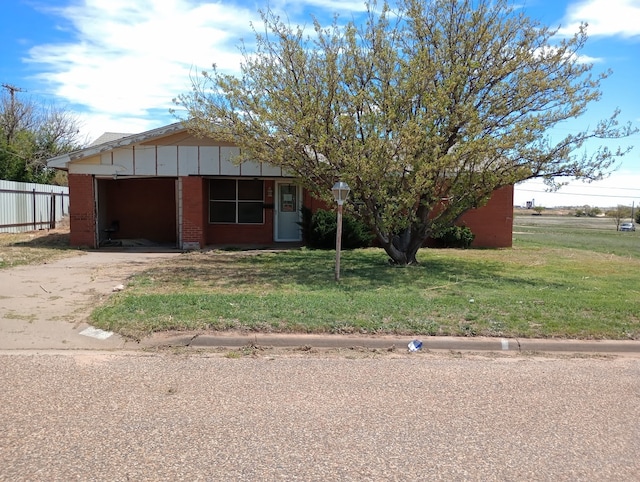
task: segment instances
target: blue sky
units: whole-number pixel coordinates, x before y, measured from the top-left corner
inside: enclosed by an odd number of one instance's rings
[[[266,7],[267,1],[129,0],[3,0],[0,21],[0,83],[12,85],[25,91],[17,94],[23,98],[56,105],[78,113],[82,123],[82,134],[89,142],[106,131],[136,133],[176,121],[168,112],[172,98],[190,88],[189,76],[216,63],[221,70],[236,72],[240,59],[237,47],[241,39],[252,40],[250,22],[260,24],[258,9]],[[614,74],[604,82],[602,100],[592,106],[585,118],[562,126],[568,132],[578,126],[593,125],[618,107],[622,109],[621,120],[640,126],[640,0],[525,0],[518,3],[529,15],[548,25],[561,28],[561,32],[575,32],[581,20],[589,24],[589,42],[582,54],[593,63],[596,71],[611,69]],[[622,162],[609,179],[593,184],[572,183],[557,193],[545,193],[541,183],[531,182],[516,187],[516,205],[531,200],[545,207],[588,204],[592,206],[640,205],[640,133],[620,143],[637,146]],[[270,0],[269,7],[286,15],[293,24],[310,24],[310,15],[327,20],[335,13],[348,20],[364,8],[361,0]]]

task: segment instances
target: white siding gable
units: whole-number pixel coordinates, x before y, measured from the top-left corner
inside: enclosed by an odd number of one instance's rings
[[[224,146],[220,148],[220,175],[231,175],[236,176],[240,175],[240,166],[232,162],[232,159],[240,154],[239,148],[235,147],[230,147]]]
[[[194,138],[191,145],[191,139],[175,134],[181,131],[176,124],[172,126],[86,148],[71,154],[52,159],[51,164],[57,167],[66,166],[71,173],[93,174],[100,176],[110,175],[129,176],[150,176],[171,177],[195,175],[205,176],[264,177],[268,178],[293,177],[281,168],[265,163],[248,161],[238,164],[234,162],[241,152],[238,147],[226,145],[203,145],[202,141]],[[159,134],[159,138],[153,137]]]
[[[178,176],[198,175],[199,171],[198,163],[199,159],[198,155],[199,151],[197,146],[178,146]]]
[[[177,176],[178,170],[178,146],[157,146],[157,176]]]
[[[136,146],[134,151],[135,155],[135,175],[156,175],[156,146]]]
[[[133,153],[133,149],[129,148],[121,148],[113,151],[113,164],[119,166],[123,168],[122,170],[118,169],[118,175],[133,175],[134,173]]]
[[[199,148],[199,175],[220,175],[220,156],[219,147],[215,146],[203,146]]]

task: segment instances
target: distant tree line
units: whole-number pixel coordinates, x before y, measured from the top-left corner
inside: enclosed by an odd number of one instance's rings
[[[621,223],[628,219],[640,224],[640,214],[632,207],[623,205],[619,205],[615,208],[613,208],[606,211],[606,216],[613,219],[618,230]]]
[[[626,219],[634,220],[636,223],[640,223],[640,209],[635,209],[632,206],[618,205],[616,207],[603,210],[597,207],[592,207],[588,205],[586,205],[577,208],[573,214],[577,217],[595,217],[603,215],[609,218],[612,218],[618,227]]]
[[[592,207],[588,205],[584,205],[584,206],[577,208],[575,212],[575,217],[596,217],[602,215],[602,210],[597,207]]]
[[[79,121],[74,114],[59,107],[41,104],[29,99],[20,99],[18,95],[22,90],[11,85],[3,84],[0,99],[0,179],[14,181],[66,185],[66,173],[47,168],[47,159],[82,148],[79,131]]]

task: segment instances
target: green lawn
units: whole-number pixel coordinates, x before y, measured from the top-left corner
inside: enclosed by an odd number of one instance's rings
[[[273,332],[414,334],[431,335],[640,339],[640,233],[617,233],[614,226],[580,227],[570,217],[566,223],[547,223],[518,218],[514,224],[514,248],[497,250],[447,250],[425,249],[419,253],[420,266],[393,268],[382,250],[372,249],[342,252],[342,280],[337,284],[333,278],[335,252],[303,249],[279,252],[238,252],[210,251],[189,253],[157,266],[130,280],[125,291],[115,294],[106,304],[94,310],[93,321],[96,326],[133,336],[164,330],[223,330],[236,329]]]

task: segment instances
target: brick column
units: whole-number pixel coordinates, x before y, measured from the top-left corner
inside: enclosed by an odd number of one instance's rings
[[[76,174],[69,174],[68,181],[70,196],[69,204],[70,224],[70,242],[71,246],[84,246],[97,249],[96,228],[95,224],[96,222],[94,179],[92,175]]]
[[[182,184],[181,194],[182,198],[182,210],[181,225],[182,238],[179,245],[184,249],[199,249],[205,246],[206,242],[204,232],[206,214],[205,182],[201,177],[191,176],[181,178]]]

